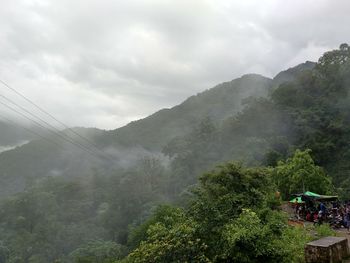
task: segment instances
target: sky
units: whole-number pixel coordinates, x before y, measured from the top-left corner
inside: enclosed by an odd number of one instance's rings
[[[280,71],[308,60],[316,61],[325,51],[336,48],[343,42],[349,43],[350,1],[345,0],[194,0],[7,0],[0,0],[0,79],[26,96],[63,122],[70,126],[98,127],[104,129],[114,129],[130,122],[147,116],[163,108],[170,108],[180,103],[188,97],[221,83],[249,73],[258,73],[271,78]],[[0,84],[0,103],[6,97],[37,114],[31,105]],[[0,114],[14,118],[15,114],[0,105]]]

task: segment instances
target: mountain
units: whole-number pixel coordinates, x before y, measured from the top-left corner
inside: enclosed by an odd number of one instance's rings
[[[316,66],[316,63],[315,62],[307,61],[304,63],[302,63],[294,67],[292,67],[284,71],[282,71],[275,76],[273,80],[275,88],[276,87],[278,87],[281,83],[285,82],[289,82],[295,80],[301,73],[306,71],[311,70]]]
[[[350,139],[350,47],[343,43],[339,49],[326,52],[315,66],[308,63],[287,70],[270,79],[255,75],[247,75],[194,96],[174,108],[162,111],[113,131],[80,128],[76,129],[110,156],[103,158],[99,152],[89,153],[51,136],[46,140],[35,140],[23,146],[0,154],[0,189],[2,196],[12,195],[0,201],[0,221],[1,251],[10,256],[10,261],[51,262],[59,260],[66,262],[86,261],[96,262],[90,255],[101,255],[101,250],[114,261],[133,251],[124,261],[152,261],[156,255],[161,263],[177,254],[175,261],[193,259],[193,255],[203,255],[202,259],[224,259],[236,261],[249,260],[248,255],[257,260],[256,253],[251,254],[250,244],[252,240],[262,241],[268,247],[271,243],[277,245],[272,261],[290,260],[292,255],[282,253],[285,243],[282,239],[294,240],[290,250],[294,255],[296,243],[302,252],[300,232],[282,234],[280,230],[272,243],[271,236],[276,227],[287,223],[275,210],[279,203],[273,198],[276,190],[280,191],[284,201],[292,194],[306,189],[326,194],[337,194],[343,200],[350,199],[350,147],[348,143]],[[215,245],[224,243],[242,229],[244,234],[237,244],[237,240],[222,250]],[[262,250],[262,261],[273,255]],[[62,136],[76,134],[69,129],[62,131]],[[250,222],[262,223],[252,232]],[[239,245],[243,242],[248,249],[242,254]],[[299,252],[295,263],[304,257]],[[175,204],[180,207],[172,207],[168,205]]]
[[[252,98],[267,97],[271,89],[278,81],[305,69],[305,66],[298,66],[278,76],[277,80],[268,78],[255,74],[249,74],[228,82],[223,83],[189,98],[179,105],[169,109],[163,109],[146,118],[131,123],[123,127],[110,131],[105,131],[96,129],[80,128],[76,130],[83,134],[98,147],[110,156],[106,158],[98,158],[103,155],[96,151],[94,156],[53,136],[49,136],[49,141],[41,140],[34,140],[27,144],[12,150],[0,154],[0,194],[4,196],[22,190],[27,185],[39,178],[47,176],[62,176],[66,178],[88,177],[98,172],[107,173],[113,170],[131,166],[136,161],[146,155],[159,154],[166,145],[175,138],[187,135],[198,126],[207,117],[217,124],[230,117],[234,116],[244,108],[245,101]],[[71,131],[67,130],[62,133],[74,136]],[[87,142],[75,137],[82,145]],[[60,147],[55,144],[59,143]]]
[[[19,145],[21,145],[33,139],[35,136],[22,129],[19,128],[10,123],[4,121],[0,121],[0,152],[2,152],[6,150],[9,150]]]
[[[153,151],[159,151],[167,142],[175,137],[183,135],[190,131],[203,119],[208,117],[218,123],[229,116],[233,116],[243,108],[242,101],[250,96],[259,97],[266,97],[272,84],[272,80],[263,76],[254,74],[250,74],[234,80],[220,84],[211,89],[190,97],[181,104],[170,109],[164,109],[144,119],[132,122],[124,127],[108,132],[111,139],[109,143],[116,145],[143,147],[148,150]]]

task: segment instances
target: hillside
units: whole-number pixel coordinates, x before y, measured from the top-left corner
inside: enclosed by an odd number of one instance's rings
[[[258,97],[266,97],[272,84],[271,79],[258,75],[250,74],[234,80],[220,84],[211,89],[205,91],[189,98],[179,105],[169,109],[164,109],[144,119],[138,121],[132,122],[124,127],[108,132],[111,137],[111,144],[127,146],[141,146],[150,151],[159,151],[165,144],[174,138],[188,133],[205,118],[208,117],[218,123],[230,116],[233,116],[243,108],[242,100],[251,96]]]
[[[300,73],[306,70],[312,70],[316,65],[316,63],[315,62],[307,61],[306,62],[290,68],[286,70],[282,71],[275,76],[273,80],[274,82],[274,86],[277,87],[284,82],[289,82],[294,80],[298,77]]]
[[[258,97],[267,95],[272,84],[271,80],[262,76],[251,74],[219,85],[195,96],[189,98],[181,104],[170,109],[164,109],[144,119],[130,123],[124,127],[111,131],[104,131],[96,129],[79,128],[79,132],[83,134],[107,152],[115,160],[112,164],[94,157],[71,146],[52,136],[48,138],[63,144],[60,148],[43,140],[35,140],[28,144],[10,151],[0,154],[0,189],[1,195],[6,195],[23,189],[26,182],[32,181],[36,178],[41,178],[45,176],[58,175],[68,178],[92,175],[96,169],[104,171],[118,168],[139,158],[150,153],[157,153],[173,138],[187,134],[197,126],[204,118],[209,117],[218,123],[229,116],[233,116],[243,108],[242,100],[250,96]]]
[[[255,74],[249,74],[228,82],[223,83],[189,98],[179,105],[169,109],[163,109],[146,118],[131,123],[123,127],[110,131],[106,131],[95,129],[80,128],[77,130],[96,144],[108,154],[114,161],[112,162],[92,156],[53,136],[49,136],[50,140],[57,141],[61,147],[43,140],[35,140],[23,146],[7,152],[0,154],[0,192],[2,196],[22,190],[28,182],[47,176],[59,175],[67,178],[88,177],[94,174],[96,170],[107,174],[114,169],[129,167],[139,159],[150,154],[158,154],[170,142],[175,138],[187,135],[205,119],[208,118],[218,124],[224,120],[235,115],[244,108],[245,99],[252,98],[267,97],[271,88],[275,85],[274,80]],[[280,82],[285,78],[289,80],[291,76],[305,69],[303,64],[277,75]],[[65,131],[71,136],[71,132]]]
[[[297,77],[301,73],[314,67],[315,63],[308,61],[279,73],[272,79],[256,74],[251,74],[245,75],[240,78],[225,82],[196,95],[190,97],[181,104],[170,109],[163,109],[146,118],[136,121],[118,129],[108,132],[108,138],[99,138],[104,146],[112,145],[131,146],[141,146],[152,151],[159,150],[172,139],[179,136],[184,135],[193,130],[203,119],[208,117],[216,123],[220,123],[221,121],[238,113],[244,108],[247,98],[251,97],[256,98],[263,97],[267,97],[272,87],[277,87],[281,82],[291,81]]]

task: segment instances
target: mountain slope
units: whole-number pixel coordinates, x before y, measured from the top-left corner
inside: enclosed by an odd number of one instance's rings
[[[109,132],[87,129],[79,130],[108,151],[118,153],[114,155],[119,158],[134,157],[131,167],[125,169],[70,149],[62,150],[40,140],[0,155],[0,174],[0,186],[9,194],[24,188],[28,179],[51,175],[51,177],[39,180],[22,192],[1,201],[0,213],[3,247],[15,255],[31,261],[50,262],[73,255],[76,262],[77,255],[86,260],[93,250],[99,253],[103,247],[110,254],[110,248],[115,247],[118,255],[125,256],[123,251],[134,251],[126,260],[138,254],[141,261],[164,252],[163,240],[177,243],[172,248],[166,247],[166,258],[172,258],[174,253],[192,259],[195,250],[209,258],[218,258],[216,243],[222,237],[221,230],[230,230],[234,234],[248,222],[271,220],[273,230],[281,217],[270,210],[277,205],[271,198],[277,188],[285,197],[304,188],[329,194],[338,194],[342,200],[350,200],[350,166],[348,161],[350,156],[350,102],[350,47],[343,43],[339,49],[325,53],[314,68],[300,71],[291,68],[272,79],[267,98],[241,96],[238,105],[231,105],[235,97],[225,102],[226,98],[238,90],[222,87],[199,94],[173,109],[162,111],[142,120],[130,124],[124,128]],[[232,221],[246,205],[246,201],[260,212]],[[169,129],[171,121],[187,124],[189,132],[185,132],[180,128],[173,133],[163,135],[164,130]],[[137,160],[137,152],[147,153],[146,148],[154,152],[161,148],[168,161],[153,155]],[[183,250],[177,246],[180,241],[198,240],[206,244]],[[187,211],[177,208],[158,205],[173,202],[182,205]],[[64,180],[68,176],[85,176],[80,180]],[[192,123],[179,113],[196,117]],[[257,236],[256,240],[262,240],[260,228],[252,236]],[[152,147],[152,140],[166,142],[163,148],[160,143]],[[241,252],[230,258],[240,262]],[[205,247],[214,247],[211,252],[200,252]],[[267,207],[257,204],[256,199],[260,199]],[[220,168],[210,172],[216,164],[221,164]],[[235,110],[241,108],[236,114],[229,110],[231,106]],[[298,245],[301,237],[299,233],[295,236]],[[224,260],[228,253],[224,252],[219,257]],[[108,175],[108,169],[114,171]],[[244,164],[252,168],[244,168]]]
[[[282,71],[275,76],[273,80],[274,86],[274,87],[278,87],[281,83],[285,82],[289,82],[295,80],[301,73],[302,72],[309,70],[312,70],[316,65],[316,63],[315,62],[307,61],[306,62],[298,65],[294,67],[288,69],[284,71]]]
[[[213,88],[205,91],[189,98],[181,104],[170,109],[164,109],[144,119],[138,121],[132,122],[124,127],[108,132],[112,138],[110,142],[115,145],[118,144],[126,146],[141,146],[149,150],[155,150],[159,151],[168,141],[175,137],[183,135],[191,131],[202,119],[209,117],[217,123],[228,117],[234,115],[243,108],[242,101],[250,96],[259,97],[266,97],[272,84],[271,79],[258,75],[250,74],[234,80],[220,84]]]
[[[95,157],[61,141],[62,147],[58,147],[44,140],[37,140],[18,148],[0,154],[0,195],[7,195],[22,190],[26,183],[47,176],[62,176],[67,178],[92,176],[97,171],[102,174],[128,166],[132,166],[135,161],[145,155],[159,153],[172,139],[186,135],[198,126],[207,117],[217,124],[229,117],[233,117],[243,109],[245,100],[251,97],[258,98],[267,96],[274,83],[271,79],[255,74],[250,74],[234,80],[220,84],[213,88],[205,91],[189,98],[181,104],[170,109],[164,109],[146,118],[132,122],[124,127],[111,131],[104,131],[96,129],[88,129],[80,128],[78,132],[83,133],[101,149],[105,150],[113,161]],[[57,138],[50,137],[50,140],[57,140]]]

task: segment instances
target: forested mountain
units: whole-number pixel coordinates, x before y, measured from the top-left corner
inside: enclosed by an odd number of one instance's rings
[[[281,84],[285,82],[288,82],[293,81],[300,76],[300,73],[307,70],[312,70],[316,65],[316,63],[315,62],[307,61],[304,63],[300,64],[296,66],[283,71],[282,71],[275,76],[273,80],[274,82],[274,87],[278,87]]]
[[[189,98],[181,104],[171,109],[164,109],[144,119],[130,123],[124,127],[111,131],[104,131],[96,129],[88,129],[80,128],[76,130],[92,141],[109,156],[107,160],[103,158],[97,158],[51,134],[46,137],[62,146],[60,148],[54,143],[43,140],[35,140],[28,144],[0,155],[0,191],[2,195],[22,190],[26,183],[45,176],[60,175],[70,178],[79,176],[86,177],[90,176],[100,169],[104,172],[119,168],[124,168],[129,166],[139,159],[151,154],[158,155],[166,144],[175,138],[189,133],[205,119],[208,118],[217,124],[228,117],[237,114],[244,106],[244,99],[251,97],[266,97],[273,84],[272,80],[259,75],[251,74],[219,85],[195,96]],[[63,132],[83,143],[72,131],[67,130]]]
[[[175,137],[187,134],[205,118],[211,118],[214,122],[219,123],[226,118],[234,115],[243,108],[245,99],[251,96],[258,97],[266,97],[272,84],[272,80],[268,78],[258,75],[250,74],[234,80],[220,84],[213,88],[198,94],[189,98],[181,104],[170,109],[164,109],[144,119],[133,122],[123,127],[110,132],[111,139],[110,143],[118,145],[135,146],[141,146],[152,151],[157,150],[161,150],[167,142]]]
[[[189,98],[181,104],[170,109],[163,109],[146,118],[132,122],[124,127],[110,131],[106,131],[95,129],[75,128],[82,134],[94,143],[110,157],[106,159],[93,156],[49,133],[46,137],[55,143],[40,139],[36,139],[26,145],[0,155],[0,197],[24,189],[25,185],[38,178],[58,175],[70,178],[75,177],[88,177],[99,171],[106,174],[115,169],[132,166],[136,160],[148,155],[159,155],[163,148],[178,138],[190,133],[202,124],[203,120],[210,120],[214,125],[218,125],[224,120],[239,113],[253,98],[267,97],[272,87],[284,79],[289,80],[304,70],[310,68],[314,64],[307,62],[277,75],[275,79],[271,79],[255,74],[244,75],[240,78],[220,84],[213,88],[205,91]],[[17,128],[16,133],[12,133],[5,128],[2,137],[11,139],[18,138],[27,133]],[[66,129],[65,133],[84,144],[75,134]],[[213,163],[208,162],[208,168]],[[13,136],[19,133],[17,137]]]
[[[344,43],[339,49],[325,53],[316,64],[309,62],[280,73],[273,80],[257,75],[247,75],[194,96],[172,109],[166,109],[114,131],[83,129],[78,130],[91,140],[113,160],[92,156],[70,146],[63,149],[43,140],[33,141],[26,145],[0,154],[0,180],[3,196],[26,189],[3,200],[0,211],[0,229],[3,242],[0,248],[10,258],[20,257],[17,262],[50,262],[58,259],[63,262],[97,262],[95,256],[102,255],[112,262],[129,255],[123,262],[148,262],[157,257],[156,262],[185,262],[195,255],[198,262],[287,262],[291,256],[298,262],[303,257],[298,254],[304,243],[293,244],[297,239],[307,241],[304,234],[289,230],[281,214],[274,209],[276,204],[272,197],[275,190],[280,190],[284,198],[304,187],[310,190],[338,194],[343,198],[349,198],[349,173],[350,106],[348,94],[350,87],[350,47]],[[162,203],[177,204],[181,207],[155,208]],[[204,175],[218,164],[234,161],[241,163],[229,163]],[[249,248],[253,242],[256,254],[249,253]],[[291,246],[282,247],[280,240],[283,240]],[[258,227],[247,227],[249,222]]]

